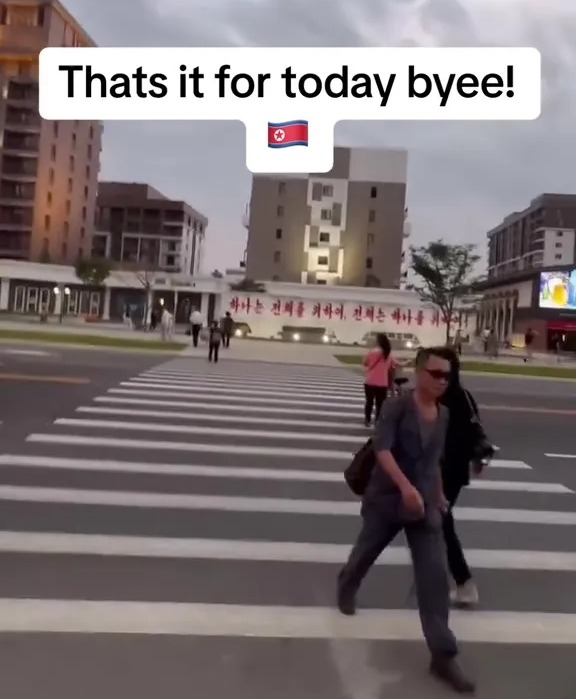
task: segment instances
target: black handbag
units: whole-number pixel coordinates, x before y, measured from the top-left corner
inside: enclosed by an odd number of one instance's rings
[[[372,438],[369,438],[363,446],[355,453],[351,462],[346,468],[344,472],[344,477],[348,486],[353,493],[358,496],[363,496],[366,490],[371,477],[372,472],[376,464],[376,455],[374,450]]]

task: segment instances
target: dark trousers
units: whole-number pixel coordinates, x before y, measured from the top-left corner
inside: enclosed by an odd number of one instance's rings
[[[371,422],[374,405],[376,409],[376,420],[380,413],[383,403],[387,396],[388,389],[385,387],[375,386],[367,384],[364,384],[365,396],[365,420],[367,423]]]
[[[193,324],[191,328],[191,332],[193,341],[193,345],[194,347],[198,347],[199,336],[200,334],[201,329],[202,325]]]
[[[223,347],[225,348],[229,348],[230,344],[231,334],[232,333],[224,331],[223,336]]]
[[[209,358],[208,356],[209,361],[217,363],[219,359],[220,341],[215,343],[210,343],[209,346]]]
[[[455,521],[453,516],[452,509],[456,503],[463,486],[459,484],[452,483],[448,480],[444,485],[445,496],[450,505],[450,509],[443,518],[443,531],[446,548],[449,571],[457,586],[463,585],[471,579],[472,575],[468,566],[455,526]]]
[[[404,529],[412,557],[419,614],[424,635],[431,654],[436,657],[454,657],[458,652],[456,640],[449,626],[449,587],[445,548],[442,534],[441,513],[437,510],[430,510],[425,519],[416,522],[402,523],[398,515],[398,502],[393,495],[394,502],[376,501],[363,503],[362,510],[363,525],[347,562],[339,576],[339,595],[354,597],[363,579],[380,555],[402,529]]]

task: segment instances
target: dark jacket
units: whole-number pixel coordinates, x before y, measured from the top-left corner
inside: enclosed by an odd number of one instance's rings
[[[221,343],[222,339],[222,332],[220,328],[211,328],[209,332],[209,345],[217,345]]]
[[[227,335],[231,335],[234,327],[234,321],[232,317],[226,316],[221,319],[221,328],[223,333]]]
[[[474,441],[475,433],[471,422],[478,413],[478,408],[473,396],[460,385],[456,383],[447,392],[441,402],[448,410],[449,419],[443,461],[443,482],[463,486],[469,485],[470,479],[470,463],[473,457],[475,445]]]

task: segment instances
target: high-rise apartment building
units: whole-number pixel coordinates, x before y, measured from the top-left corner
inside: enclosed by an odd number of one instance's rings
[[[95,46],[93,41],[57,0],[15,0],[0,3],[0,258],[72,263],[80,256],[87,254],[93,228],[101,146],[101,126],[99,122],[62,121],[54,122],[41,120],[38,110],[38,55],[43,48],[51,46]]]
[[[524,210],[512,213],[505,217],[502,223],[488,232],[488,279],[493,280],[509,277],[537,268],[572,265],[576,260],[575,234],[576,230],[576,194],[557,194],[545,193],[533,199]]]
[[[93,257],[106,258],[126,266],[192,275],[198,275],[202,265],[207,218],[183,201],[170,200],[159,191],[146,184],[114,182],[100,182],[98,190],[96,228],[92,240],[91,253]]]
[[[405,230],[407,171],[407,152],[403,150],[344,148],[336,147],[332,172],[325,174],[295,175],[258,175],[253,178],[251,198],[244,222],[248,230],[246,257],[246,277],[261,281],[270,280],[297,283],[398,288],[401,284],[402,253]]]

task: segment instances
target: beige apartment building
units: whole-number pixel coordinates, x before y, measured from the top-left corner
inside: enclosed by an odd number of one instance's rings
[[[399,288],[401,284],[403,247],[405,227],[407,173],[408,156],[405,150],[346,148],[336,147],[333,171],[326,174],[294,175],[254,175],[250,203],[244,221],[248,231],[246,255],[246,277],[260,281],[275,281],[311,284]]]
[[[55,0],[16,0],[0,4],[0,258],[72,263],[80,256],[88,253],[94,224],[101,145],[101,124],[97,122],[53,122],[41,120],[38,111],[38,54],[44,48],[50,46],[92,46],[96,45],[62,5]]]

